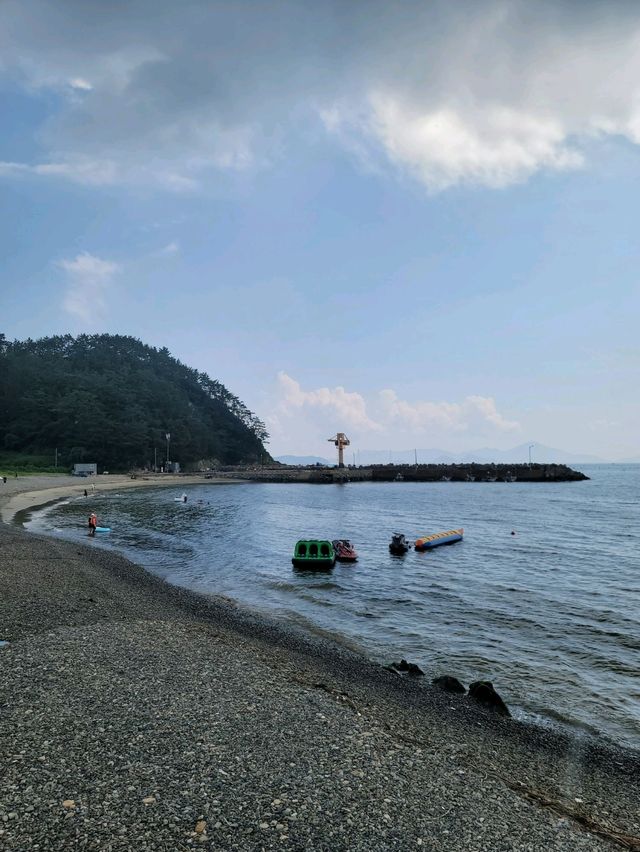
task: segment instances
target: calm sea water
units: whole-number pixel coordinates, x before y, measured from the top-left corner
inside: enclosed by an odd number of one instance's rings
[[[489,678],[516,714],[548,724],[551,720],[640,746],[640,466],[585,466],[590,482],[550,484],[502,483],[355,483],[340,485],[241,484],[191,486],[186,504],[174,501],[183,490],[155,489],[97,493],[36,512],[26,526],[77,540],[86,535],[86,516],[92,508],[113,532],[92,541],[93,546],[114,548],[173,583],[228,597],[315,630],[337,636],[385,664],[403,657],[420,665],[428,675],[453,674],[464,682]],[[351,538],[360,556],[357,565],[338,565],[329,573],[298,573],[290,562],[296,538]],[[387,546],[392,531],[406,532],[407,538],[460,526],[465,528],[464,542],[424,553],[410,552],[403,558],[390,556]]]

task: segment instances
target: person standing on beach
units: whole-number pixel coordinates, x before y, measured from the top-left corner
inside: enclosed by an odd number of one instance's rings
[[[88,520],[89,531],[89,535],[93,537],[95,533],[97,525],[97,517],[95,513],[90,513]]]

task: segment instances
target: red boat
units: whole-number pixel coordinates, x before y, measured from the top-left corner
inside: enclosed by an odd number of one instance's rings
[[[344,539],[340,540],[333,540],[332,542],[335,552],[337,561],[346,562],[353,562],[357,561],[357,553],[349,540]]]

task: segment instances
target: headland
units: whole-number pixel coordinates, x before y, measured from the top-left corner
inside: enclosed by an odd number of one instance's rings
[[[277,620],[259,617],[229,601],[172,587],[122,557],[92,546],[27,534],[16,525],[0,525],[0,641],[0,723],[0,848],[22,852],[29,849],[170,850],[197,848],[221,850],[492,850],[596,850],[639,849],[640,754],[492,715],[470,701],[394,673],[338,645],[302,633]],[[21,488],[40,491],[40,503],[52,498],[41,482],[22,480],[0,498],[5,503]]]

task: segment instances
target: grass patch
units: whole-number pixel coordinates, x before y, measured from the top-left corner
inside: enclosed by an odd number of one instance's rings
[[[0,453],[0,476],[12,477],[15,478],[16,472],[19,475],[32,475],[38,473],[47,473],[65,475],[69,473],[68,467],[59,464],[57,469],[50,455],[40,455],[21,453],[4,452]]]

